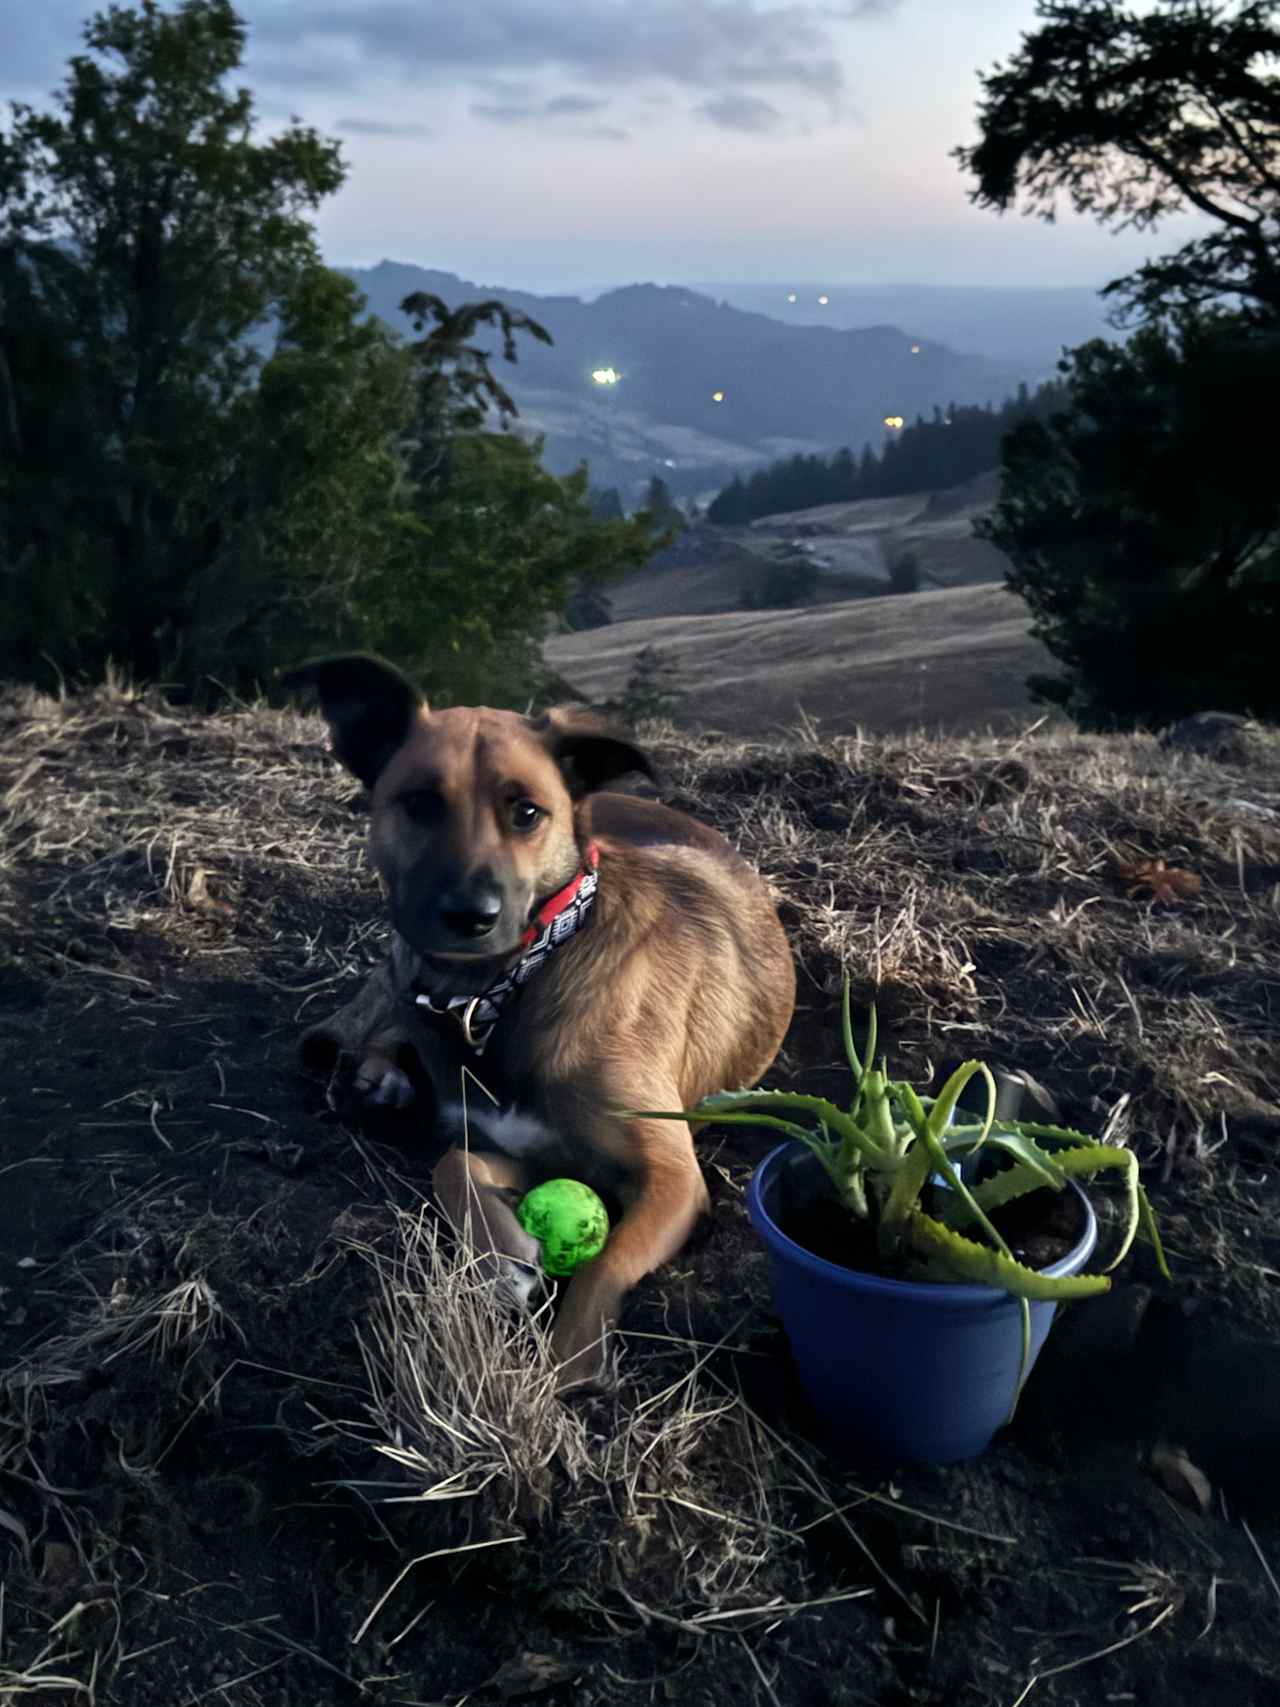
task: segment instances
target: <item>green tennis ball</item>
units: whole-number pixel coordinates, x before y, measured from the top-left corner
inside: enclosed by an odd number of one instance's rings
[[[560,1277],[570,1276],[602,1251],[609,1235],[609,1220],[604,1204],[591,1188],[576,1180],[560,1178],[547,1181],[532,1189],[517,1206],[516,1215],[522,1227],[540,1243],[543,1269],[550,1275]]]

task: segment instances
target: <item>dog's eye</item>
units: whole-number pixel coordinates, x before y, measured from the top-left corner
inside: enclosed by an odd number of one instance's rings
[[[533,829],[544,816],[543,810],[532,800],[522,798],[514,802],[511,808],[511,823],[514,830],[527,832]]]
[[[416,824],[426,824],[435,821],[439,816],[443,808],[443,802],[438,792],[428,789],[406,791],[397,797],[397,803],[411,821]]]

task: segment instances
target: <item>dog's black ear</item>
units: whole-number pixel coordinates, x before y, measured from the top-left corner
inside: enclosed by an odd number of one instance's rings
[[[622,776],[638,773],[656,781],[657,774],[652,760],[634,741],[627,731],[610,726],[593,713],[573,706],[554,708],[532,722],[561,768],[572,797],[578,798],[601,788]]]
[[[370,655],[346,655],[313,660],[281,676],[282,685],[290,689],[314,688],[331,733],[334,755],[368,788],[372,787],[390,759],[406,739],[414,719],[427,703],[417,689],[392,665]]]

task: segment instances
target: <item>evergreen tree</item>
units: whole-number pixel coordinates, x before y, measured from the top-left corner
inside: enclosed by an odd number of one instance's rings
[[[1059,675],[1032,678],[1033,692],[1095,729],[1153,726],[1208,708],[1280,717],[1280,493],[1269,435],[1229,430],[1233,417],[1253,424],[1264,420],[1280,387],[1280,328],[1264,337],[1241,316],[1184,316],[1171,326],[1147,326],[1124,347],[1096,341],[1074,351],[1062,365],[1067,379],[1066,407],[1049,421],[1027,421],[1007,441],[1002,499],[979,531],[1013,560],[1008,585],[1026,599],[1035,618],[1034,631],[1063,666]]]
[[[746,525],[751,519],[745,486],[740,476],[736,476],[710,503],[707,510],[707,520],[715,525],[732,526]]]
[[[191,579],[208,568],[222,541],[227,497],[244,453],[235,406],[254,379],[262,358],[253,337],[319,263],[306,213],[337,189],[343,176],[337,145],[296,124],[269,141],[255,141],[251,95],[224,85],[240,62],[245,28],[226,0],[189,0],[172,13],[148,1],[99,14],[84,29],[88,52],[73,59],[66,82],[48,111],[15,104],[10,131],[0,141],[0,380],[11,463],[2,497],[4,548],[20,566],[37,560],[55,590],[37,626],[67,664],[99,669],[110,655],[154,677],[173,663],[173,640],[188,624]],[[62,448],[69,441],[86,453],[73,463]],[[21,654],[10,667],[32,667]]]
[[[605,521],[623,520],[625,514],[620,495],[616,486],[607,489],[588,492],[588,500],[592,515],[596,520]]]
[[[709,519],[728,525],[742,525],[759,517],[854,500],[944,489],[998,466],[1003,436],[1026,417],[1045,417],[1063,401],[1061,387],[1054,381],[1030,394],[1025,387],[999,407],[935,408],[931,420],[920,417],[888,439],[878,456],[868,443],[856,464],[851,449],[842,449],[829,458],[800,454],[756,472],[745,485],[737,478],[719,494],[708,510]]]
[[[593,521],[584,473],[557,481],[540,466],[537,446],[485,428],[516,410],[475,338],[483,327],[498,330],[505,359],[515,360],[517,333],[547,340],[544,329],[496,300],[451,308],[427,294],[406,299],[419,340],[407,346],[371,319],[352,283],[321,266],[309,215],[343,180],[338,146],[297,125],[260,142],[249,92],[226,86],[241,61],[245,27],[226,0],[186,0],[170,12],[144,0],[93,17],[63,87],[45,112],[18,104],[0,144],[0,593],[0,674],[47,681],[61,672],[99,675],[109,658],[143,677],[198,686],[207,677],[251,687],[306,652],[366,645],[428,672],[437,696],[521,700],[537,685],[541,637],[578,578],[589,584],[644,560],[653,544],[644,522]]]
[[[1169,215],[1193,208],[1209,221],[1208,231],[1107,288],[1148,323],[1126,347],[1088,343],[1063,361],[1068,397],[1050,421],[1027,420],[1006,442],[1000,505],[982,531],[1013,558],[1010,585],[1025,597],[1062,674],[1033,680],[1033,689],[1092,727],[1131,727],[1209,708],[1280,713],[1274,658],[1280,635],[1280,506],[1269,422],[1280,373],[1280,0],[1161,0],[1137,12],[1110,0],[1039,0],[1039,23],[1010,62],[983,79],[979,144],[956,154],[977,179],[974,200],[1002,210],[1019,200],[1049,218],[1059,197],[1111,226],[1154,230]]]
[[[661,477],[654,475],[649,481],[644,508],[651,528],[656,532],[683,531],[687,524],[686,517],[673,500],[666,482]]]
[[[680,716],[687,699],[687,691],[683,683],[683,672],[678,661],[669,651],[649,644],[635,654],[629,674],[620,697],[606,703],[605,709],[631,725],[653,720],[674,720]]]

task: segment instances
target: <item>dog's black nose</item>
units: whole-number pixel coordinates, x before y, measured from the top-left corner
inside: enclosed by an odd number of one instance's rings
[[[477,939],[488,935],[496,926],[502,910],[502,897],[496,890],[482,889],[472,892],[451,892],[442,899],[439,908],[439,917],[447,929],[455,936],[461,938]]]

